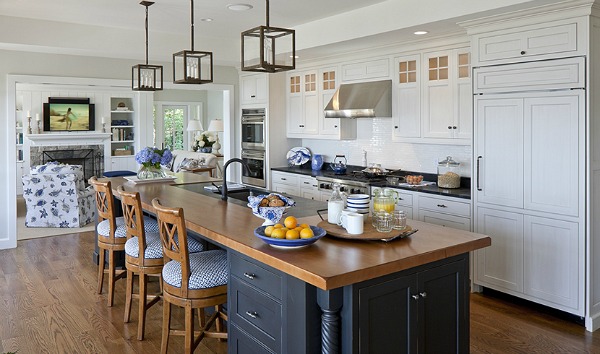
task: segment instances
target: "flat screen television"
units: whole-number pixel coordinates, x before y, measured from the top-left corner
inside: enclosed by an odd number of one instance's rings
[[[43,127],[44,131],[52,132],[61,131],[91,131],[95,130],[95,105],[89,103],[89,98],[49,98],[49,102],[43,104]]]

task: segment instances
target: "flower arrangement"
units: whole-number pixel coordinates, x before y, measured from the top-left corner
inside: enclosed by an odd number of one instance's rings
[[[140,164],[145,167],[149,167],[160,168],[161,165],[168,165],[172,159],[172,155],[171,151],[167,148],[161,149],[154,147],[146,147],[136,153],[135,158],[136,162]]]
[[[210,132],[203,132],[197,135],[196,135],[194,143],[192,147],[194,152],[200,150],[198,149],[208,148],[212,148],[213,145],[216,141],[216,136],[214,135]]]

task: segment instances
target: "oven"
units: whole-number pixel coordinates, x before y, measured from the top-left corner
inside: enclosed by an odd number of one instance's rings
[[[265,177],[266,173],[265,156],[265,150],[252,150],[242,149],[241,157],[244,162],[248,164],[249,170],[247,172],[245,168],[242,168],[242,183],[259,187],[266,187],[266,182]]]
[[[264,150],[266,146],[265,119],[265,108],[260,108],[258,109],[242,109],[241,125],[242,125],[241,133],[242,149]]]

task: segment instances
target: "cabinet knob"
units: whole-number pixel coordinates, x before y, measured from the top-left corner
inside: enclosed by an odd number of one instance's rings
[[[254,98],[256,97],[256,95],[252,95],[249,97]]]
[[[447,206],[443,204],[437,204],[437,207],[443,208],[447,208]]]
[[[246,311],[246,315],[247,315],[252,318],[255,319],[257,319],[259,316],[257,312],[255,311]]]
[[[521,51],[520,53],[521,55],[525,55],[526,53],[526,51]]]
[[[244,272],[244,276],[249,279],[254,280],[256,277],[257,276],[253,273]]]
[[[282,181],[288,180],[285,178],[281,178]]]
[[[334,125],[334,128],[338,128],[338,126],[336,125]]]
[[[453,130],[457,129],[457,126],[453,126],[452,129],[455,129]]]
[[[411,295],[411,296],[414,300],[418,300],[419,299],[419,295]]]
[[[448,129],[452,129],[452,126],[448,126]]]
[[[399,128],[396,124],[396,126],[394,126],[394,129],[398,129]]]
[[[427,293],[426,292],[422,292],[418,294],[421,296],[419,297],[426,298],[427,297]]]

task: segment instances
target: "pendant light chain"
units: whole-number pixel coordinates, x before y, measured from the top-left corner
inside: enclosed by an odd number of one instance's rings
[[[194,51],[194,11],[194,2],[195,1],[191,0],[191,51]]]
[[[145,15],[146,13],[145,22],[145,36],[146,40],[145,45],[145,64],[148,65],[148,50],[149,42],[148,37],[149,39],[148,28],[148,9],[149,5],[145,5]]]
[[[270,18],[269,11],[270,13],[269,6],[269,0],[266,0],[266,27],[270,27]]]

